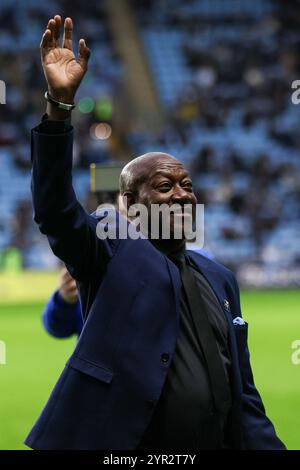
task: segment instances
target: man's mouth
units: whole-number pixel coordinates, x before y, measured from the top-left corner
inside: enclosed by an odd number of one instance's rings
[[[193,214],[193,212],[191,208],[183,208],[181,209],[172,211],[171,214],[171,215],[178,216],[186,216],[191,217]]]

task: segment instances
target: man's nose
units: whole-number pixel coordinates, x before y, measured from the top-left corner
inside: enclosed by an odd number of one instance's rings
[[[171,198],[171,202],[174,203],[179,203],[181,204],[190,203],[191,201],[190,193],[180,186],[175,186],[177,187],[174,187]]]

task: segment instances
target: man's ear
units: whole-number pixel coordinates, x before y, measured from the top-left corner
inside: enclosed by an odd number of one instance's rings
[[[124,204],[126,210],[128,211],[130,207],[131,206],[137,202],[135,194],[131,191],[125,191],[122,195],[123,200],[123,204]]]

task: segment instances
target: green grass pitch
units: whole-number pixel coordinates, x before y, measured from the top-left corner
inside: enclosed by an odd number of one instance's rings
[[[0,306],[0,340],[6,343],[6,365],[0,365],[1,398],[0,405],[0,449],[26,449],[23,441],[46,401],[67,359],[73,350],[76,339],[62,340],[53,339],[43,329],[41,322],[41,312],[45,302],[15,302],[7,299]],[[285,291],[248,291],[242,292],[243,317],[249,322],[249,345],[256,384],[263,398],[269,416],[275,425],[278,434],[290,449],[300,449],[299,415],[300,405],[300,365],[292,365],[291,356],[293,351],[291,345],[293,341],[300,338],[300,291],[287,290]]]

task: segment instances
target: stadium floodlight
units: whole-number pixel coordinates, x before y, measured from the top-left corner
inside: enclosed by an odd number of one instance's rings
[[[97,192],[108,191],[119,191],[119,179],[123,166],[118,164],[104,165],[97,165],[93,163],[90,166],[90,188],[93,193]]]

